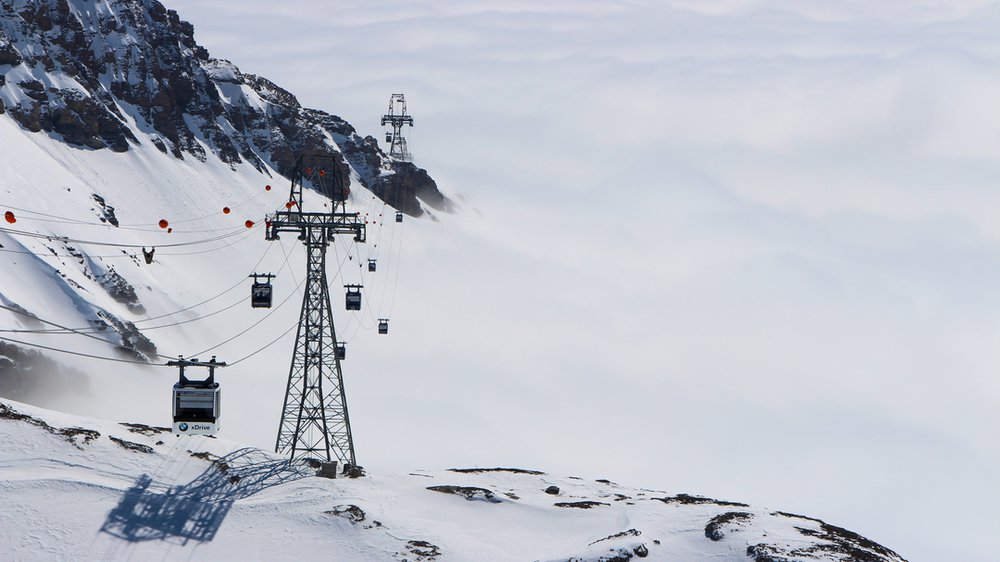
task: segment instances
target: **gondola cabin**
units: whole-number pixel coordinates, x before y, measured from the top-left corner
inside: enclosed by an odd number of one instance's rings
[[[251,288],[251,304],[252,308],[271,308],[272,304],[273,288],[270,280],[276,276],[269,274],[255,274],[248,276],[253,278],[254,282]]]
[[[187,386],[180,383],[175,383],[173,391],[173,432],[177,435],[214,435],[219,430],[219,421],[221,410],[221,395],[218,382],[207,387],[195,386]]]
[[[253,308],[271,308],[272,304],[272,287],[270,283],[263,283],[255,282],[251,289],[251,304]]]
[[[358,285],[346,285],[347,292],[345,298],[346,310],[354,310],[358,311],[361,310],[362,299],[361,290],[362,286]]]
[[[225,363],[216,363],[214,356],[211,362],[203,363],[196,359],[172,361],[166,365],[180,367],[179,381],[173,385],[172,399],[173,433],[177,435],[214,435],[218,432],[221,413],[221,396],[220,385],[214,379],[214,368],[220,366],[225,366]],[[185,367],[204,366],[209,368],[209,377],[203,380],[193,380],[186,377],[184,372]]]
[[[392,141],[392,134],[387,132],[385,136],[385,140],[387,143],[391,143]]]
[[[346,360],[346,342],[338,342],[335,348],[335,354],[337,360]]]
[[[398,211],[397,210],[395,220],[398,224],[399,223],[403,222],[403,213]]]
[[[388,334],[388,319],[379,319],[378,326],[378,334]]]
[[[376,272],[377,269],[376,264],[376,259],[369,259],[368,262],[368,271],[371,272]]]

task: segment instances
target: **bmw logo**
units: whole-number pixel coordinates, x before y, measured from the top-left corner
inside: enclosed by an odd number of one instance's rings
[[[181,432],[186,432],[188,429],[188,425],[189,424],[181,422],[178,427]]]

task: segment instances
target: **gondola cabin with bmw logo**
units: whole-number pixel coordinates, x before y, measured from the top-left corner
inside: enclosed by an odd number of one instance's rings
[[[201,362],[197,359],[185,359],[181,357],[176,361],[170,361],[166,365],[179,367],[179,381],[174,384],[172,397],[173,433],[177,435],[213,435],[218,432],[221,407],[221,395],[219,383],[215,382],[215,368],[227,366],[225,362],[217,362],[215,356],[208,362]],[[201,380],[194,380],[187,377],[184,369],[189,367],[206,367],[209,371],[208,378]]]

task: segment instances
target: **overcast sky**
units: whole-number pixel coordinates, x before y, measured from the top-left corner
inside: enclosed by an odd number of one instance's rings
[[[298,2],[168,0],[212,54],[288,88],[306,105],[341,115],[364,134],[380,135],[379,119],[392,92],[405,92],[415,124],[408,138],[417,163],[463,204],[459,215],[409,230],[390,345],[362,344],[345,372],[360,463],[395,468],[518,464],[564,474],[610,478],[636,485],[717,496],[820,517],[883,543],[911,560],[991,560],[996,558],[1000,408],[1000,101],[1000,3],[976,0],[784,1],[404,1]],[[376,372],[397,374],[393,384],[368,382]]]

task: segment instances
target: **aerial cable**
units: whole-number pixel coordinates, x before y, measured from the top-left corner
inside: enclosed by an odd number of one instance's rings
[[[4,248],[0,248],[0,252],[3,252],[35,256],[41,258],[72,258],[79,259],[80,255],[53,253],[35,252],[27,250],[16,250]],[[94,258],[131,258],[134,256],[127,253],[123,253],[121,254],[115,254],[95,255],[87,254],[87,257]]]
[[[253,352],[248,355],[234,361],[228,363],[229,367],[235,365],[261,352],[280,340],[298,326],[298,321],[297,321],[284,332],[276,338],[267,344]]]
[[[343,266],[348,261],[347,259],[341,260],[336,245],[334,245],[335,258],[340,262],[336,273],[333,278],[328,284],[328,290],[331,290],[338,277],[343,281],[346,281],[341,274]],[[360,324],[362,323],[361,318],[357,318],[361,315],[350,314],[344,328],[345,330],[349,329],[351,322],[356,321]],[[367,301],[370,300],[366,298],[361,300],[368,306]],[[359,273],[359,277],[363,282],[363,275]],[[355,249],[357,249],[357,241],[354,242]],[[350,251],[348,248],[348,256],[350,255]]]
[[[252,324],[245,329],[231,337],[215,345],[198,352],[188,355],[191,357],[197,356],[209,352],[229,343],[245,334],[266,320],[269,316],[273,314],[279,309],[293,296],[297,294],[294,290],[285,299],[264,316],[256,322]],[[302,286],[302,281],[294,288],[298,289]]]
[[[358,322],[361,327],[368,328],[374,327],[377,320],[372,310],[370,301],[373,300],[369,298],[364,299],[366,311],[374,324],[368,325],[363,325],[362,321],[359,318]],[[354,243],[356,251],[358,248],[356,240]],[[364,269],[362,269],[361,277],[364,278]],[[366,291],[369,295],[372,293]]]
[[[0,206],[31,214],[47,217],[46,219],[31,218],[39,222],[68,223],[92,226],[97,226],[127,230],[136,230],[154,232],[158,229],[148,227],[149,223],[131,223],[114,225],[104,222],[95,222],[88,220],[78,219],[36,211],[7,204],[0,204]],[[270,189],[265,189],[237,203],[229,205],[233,208],[238,208],[263,195]],[[170,221],[175,224],[185,224],[190,222],[207,218],[215,215],[217,213],[212,213],[201,216]],[[203,232],[207,232],[212,230],[199,229]]]
[[[246,227],[232,227],[231,232],[209,238],[183,242],[160,244],[156,244],[157,248],[166,247],[177,247],[204,244],[226,239],[241,234]],[[110,246],[122,248],[135,248],[144,247],[150,244],[125,244],[109,242],[83,240],[65,237],[65,240],[79,244],[105,246]]]
[[[98,226],[109,226],[105,223],[94,223],[90,221],[86,221],[81,219],[75,219],[68,217],[59,216],[17,207],[12,205],[4,204],[0,204],[0,206],[22,212],[39,215],[51,219],[59,219],[57,220],[38,219],[33,217],[28,217],[32,220],[35,220],[43,222],[50,222],[73,223]]]
[[[396,223],[392,222],[392,227],[393,231],[390,236],[390,240],[388,254],[388,265],[390,270],[396,269],[398,265],[399,253],[397,248],[395,232],[396,227]],[[389,285],[389,281],[386,277],[382,287],[382,293],[379,302],[378,311],[379,309],[379,317],[383,317],[384,307],[386,300],[385,295]],[[396,254],[397,256],[396,263],[394,263],[393,254],[393,250],[397,250]],[[400,227],[399,232],[402,233],[402,227]]]
[[[183,256],[204,254],[226,249],[230,248],[244,241],[255,233],[252,229],[248,229],[246,233],[243,237],[220,246],[203,250],[200,250],[188,252],[160,252],[160,255],[169,256]],[[160,248],[165,246],[156,246]]]
[[[270,189],[264,188],[266,189],[237,203],[229,205],[228,206],[234,210],[265,194]],[[184,219],[174,220],[169,221],[173,224],[184,224],[218,215],[214,212],[201,216]],[[123,225],[126,226],[147,226],[149,223],[135,223],[137,224]]]
[[[191,355],[196,356],[205,353],[228,343],[241,336],[265,320],[297,293],[293,291],[274,309],[258,321],[239,333],[215,346]],[[0,337],[0,339],[47,349],[89,357],[148,365],[149,363],[134,361],[121,360],[68,351],[57,348],[13,340],[9,338]],[[115,345],[113,342],[36,317],[28,317],[43,323],[53,325],[66,331],[65,333],[71,333],[84,336],[106,344]],[[7,306],[0,304],[0,308],[22,315],[28,316],[22,312]],[[142,328],[147,330],[181,324],[192,321],[197,319],[193,319],[172,324],[150,328]],[[172,361],[173,357],[155,353],[156,357]],[[198,318],[199,319],[227,310],[236,305],[232,305],[224,309]],[[244,298],[236,304],[247,300]],[[301,285],[301,281],[296,288],[297,290]]]
[[[152,317],[136,320],[136,323],[154,320],[177,314],[197,307],[212,301],[231,291],[245,283],[246,277],[242,275],[238,282],[220,293],[201,302],[176,311]],[[255,271],[259,265],[264,259],[271,249],[271,245],[269,243],[264,252],[251,269],[251,271]],[[287,254],[286,258],[281,267],[284,268],[288,261]]]
[[[399,226],[398,242],[394,238],[390,246],[389,262],[393,277],[393,288],[390,297],[391,301],[388,312],[386,316],[391,317],[395,302],[396,293],[398,286],[399,271],[402,260],[403,227]],[[383,317],[385,301],[385,293],[390,283],[387,277],[383,286],[383,290],[379,305],[379,316]],[[395,259],[393,256],[393,250],[395,250]]]
[[[212,301],[228,293],[245,282],[245,276],[241,276],[240,280],[235,284],[212,297],[198,303],[166,314],[135,320],[132,324],[139,324],[175,315],[192,309]],[[0,332],[27,333],[49,333],[56,334],[77,332],[81,333],[86,332],[96,333],[106,331],[89,326],[85,328],[64,328],[60,330],[0,330]],[[231,308],[247,300],[250,297],[246,297],[218,311],[192,319],[159,326],[147,327],[139,327],[143,330],[157,329],[191,322],[214,315]],[[269,252],[272,246],[267,244],[266,249],[251,269],[255,270]],[[283,270],[288,262],[288,254],[279,271]],[[18,312],[7,307],[2,307],[12,311]]]
[[[75,334],[84,335],[107,332],[107,328],[104,329],[89,327],[86,329],[77,329],[67,328],[56,330],[29,330],[7,329],[0,330],[0,332],[15,333],[28,333],[51,334],[57,335],[66,334]],[[142,331],[148,331],[181,325],[201,320],[215,315],[233,308],[241,304],[251,297],[247,295],[236,302],[216,311],[193,318],[156,326],[145,326],[137,327]]]
[[[121,248],[142,248],[150,244],[132,244],[84,240],[73,238],[67,236],[49,235],[12,229],[4,227],[0,227],[0,232],[5,232],[12,235],[45,239],[51,241],[72,242],[78,244],[116,247]],[[161,244],[155,245],[158,247],[173,247],[195,245],[213,242],[230,238],[239,234],[243,231],[245,227],[232,227],[232,232],[225,234],[203,239],[175,243]]]
[[[74,334],[83,336],[100,342],[105,344],[118,345],[108,340],[77,330],[40,318],[36,316],[32,316],[20,310],[0,304],[0,308],[7,310],[16,314],[30,318],[33,320],[60,328]],[[171,357],[166,356],[156,353],[155,355],[161,358],[167,359],[171,359]]]
[[[159,364],[101,356],[78,352],[27,342],[4,337],[0,336],[0,340],[6,341],[22,345],[44,349],[52,351],[101,360],[149,366],[167,366],[164,364]]]

